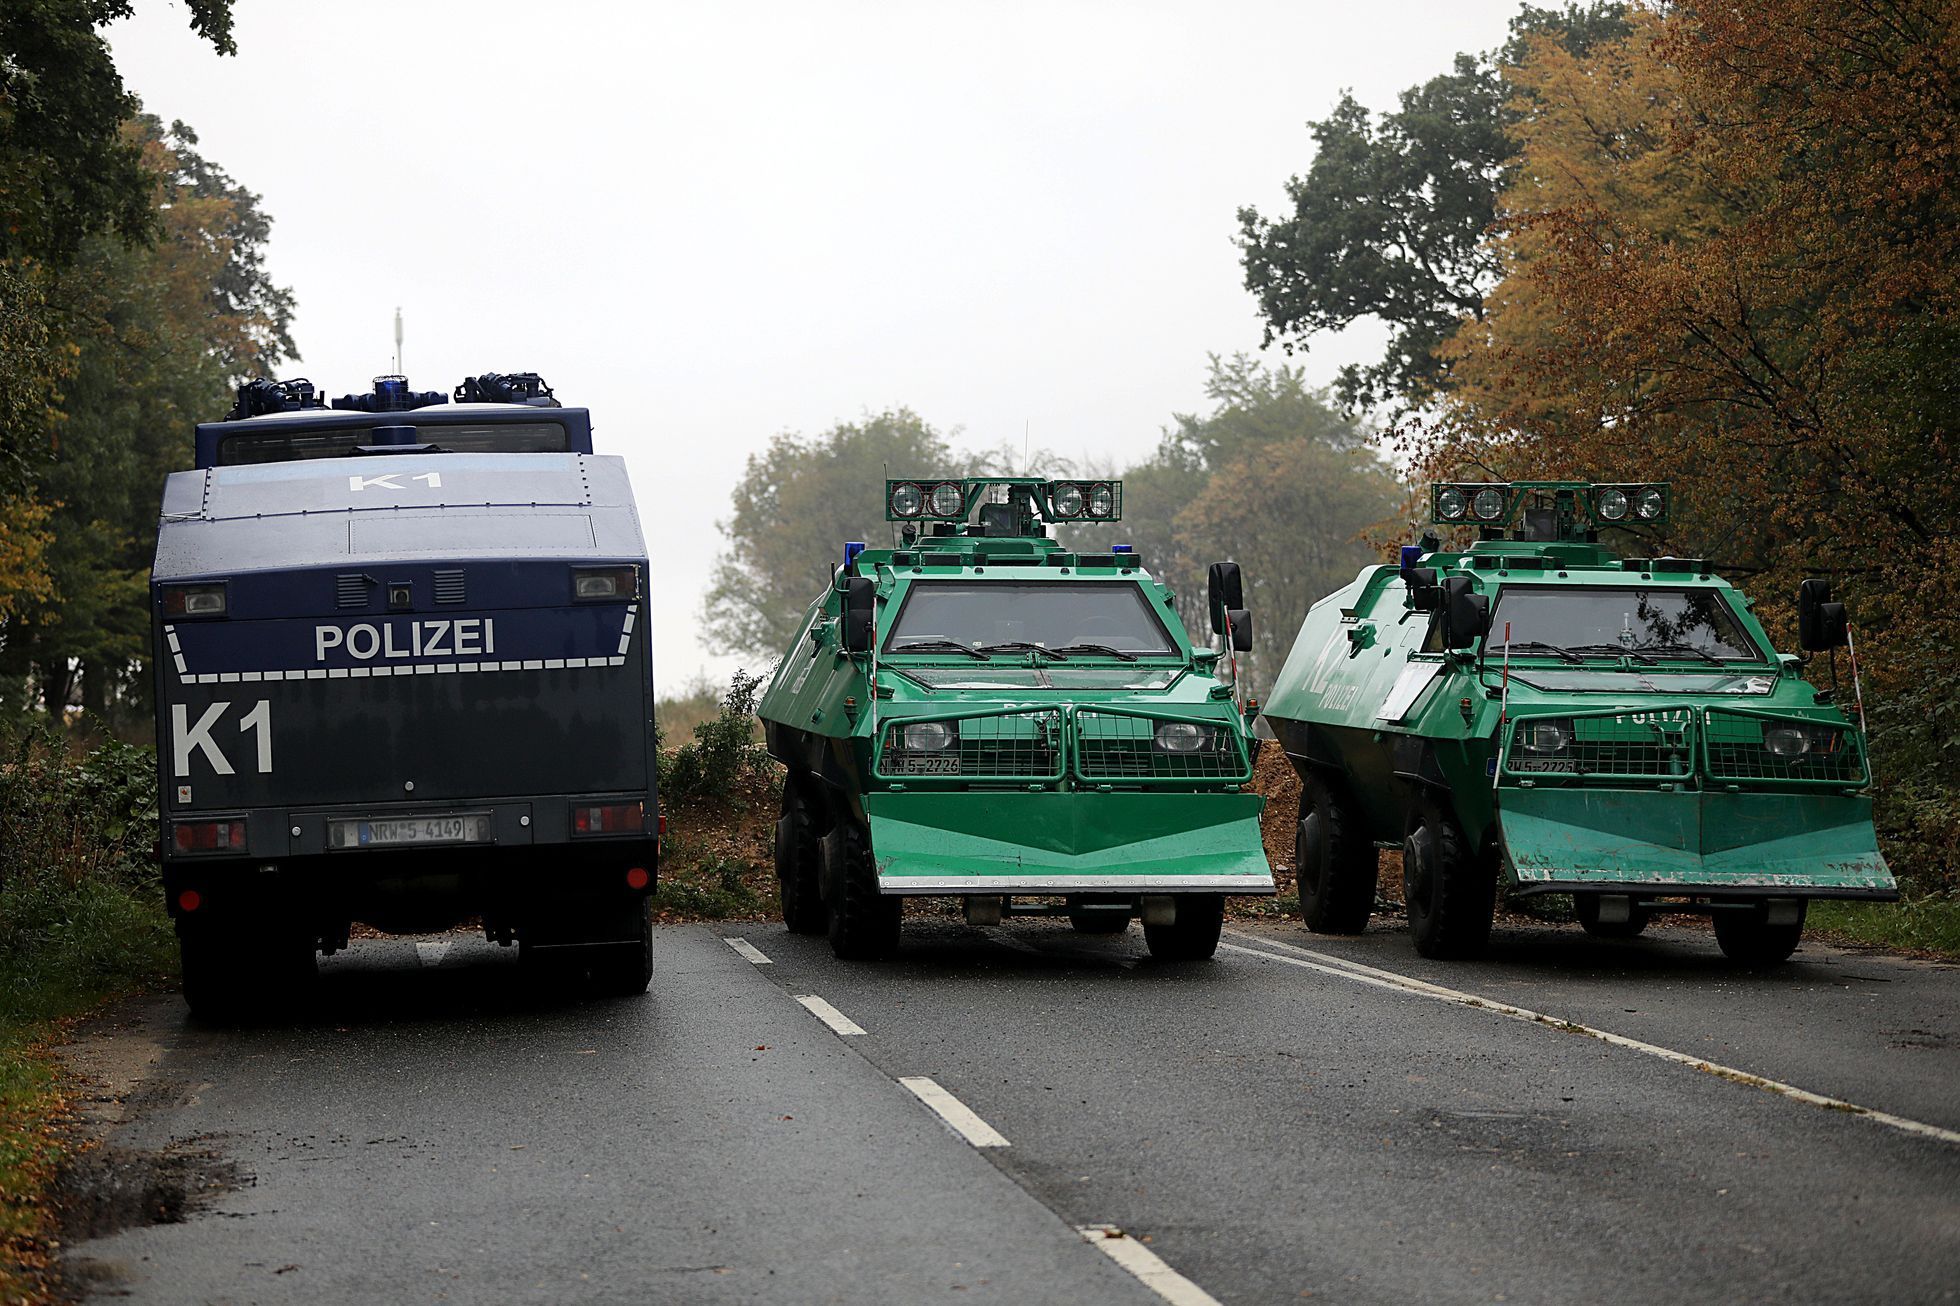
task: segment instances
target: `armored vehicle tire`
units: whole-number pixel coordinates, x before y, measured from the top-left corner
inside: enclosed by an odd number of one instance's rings
[[[1331,783],[1317,776],[1303,782],[1296,836],[1295,860],[1303,923],[1311,932],[1329,934],[1358,934],[1365,930],[1376,897],[1377,855],[1363,824]]]
[[[318,977],[312,937],[292,928],[241,922],[223,926],[179,924],[179,938],[183,995],[194,1016],[202,1022],[223,1023],[277,1019],[305,1001]]]
[[[808,935],[824,933],[829,917],[821,895],[823,841],[808,799],[801,793],[793,779],[785,779],[781,815],[775,829],[774,854],[784,923],[790,933]]]
[[[1076,932],[1088,934],[1116,934],[1125,932],[1130,922],[1131,901],[1127,899],[1100,904],[1095,901],[1071,896],[1067,901],[1069,923]]]
[[[1488,942],[1495,902],[1495,878],[1489,865],[1476,856],[1451,815],[1426,801],[1404,843],[1404,886],[1407,914],[1415,947],[1421,956],[1436,959],[1464,959],[1480,954]]]
[[[1637,907],[1633,908],[1625,921],[1605,922],[1600,919],[1600,903],[1597,894],[1579,894],[1574,897],[1575,914],[1584,931],[1590,936],[1603,939],[1630,939],[1639,936],[1651,922],[1651,914]]]
[[[1144,932],[1147,945],[1153,958],[1172,962],[1206,960],[1214,956],[1222,929],[1223,895],[1186,894],[1177,896],[1175,918],[1166,925],[1144,924]]]
[[[828,910],[828,936],[835,956],[844,960],[878,960],[890,956],[898,947],[903,899],[879,894],[868,834],[853,819],[839,818],[822,842],[827,863],[824,882],[829,891],[825,904]]]
[[[1787,960],[1800,942],[1807,910],[1807,900],[1799,903],[1796,921],[1790,923],[1773,925],[1769,923],[1767,906],[1754,906],[1746,910],[1717,910],[1713,916],[1713,924],[1718,944],[1725,955],[1739,965],[1755,967],[1779,964]]]

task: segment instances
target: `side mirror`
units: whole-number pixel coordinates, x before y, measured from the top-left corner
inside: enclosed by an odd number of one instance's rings
[[[1445,580],[1441,588],[1445,646],[1451,649],[1469,648],[1488,632],[1490,620],[1489,597],[1476,592],[1470,578],[1454,576]]]
[[[1848,642],[1848,613],[1844,604],[1832,602],[1830,581],[1820,578],[1812,578],[1801,581],[1799,593],[1799,646],[1806,651],[1823,651],[1845,646]]]
[[[846,651],[854,654],[867,652],[872,646],[875,635],[875,604],[876,582],[867,577],[849,577],[845,584],[842,613],[841,642]]]
[[[1239,652],[1250,652],[1253,647],[1253,627],[1251,615],[1245,608],[1229,609],[1226,615],[1230,633],[1231,648]]]
[[[1225,561],[1212,563],[1209,569],[1209,609],[1212,633],[1217,634],[1225,633],[1227,616],[1230,611],[1245,609],[1242,578],[1239,566],[1236,562]]]
[[[1402,573],[1412,609],[1421,612],[1435,612],[1441,603],[1441,593],[1436,569],[1431,567],[1411,567],[1404,568]]]

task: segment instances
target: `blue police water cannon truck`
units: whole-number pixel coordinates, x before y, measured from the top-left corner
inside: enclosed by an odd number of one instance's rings
[[[186,999],[202,1015],[275,1010],[315,975],[315,955],[345,948],[354,921],[391,933],[438,931],[479,916],[491,941],[518,945],[526,963],[575,967],[603,989],[637,993],[650,981],[650,906],[658,855],[652,676],[645,605],[646,549],[623,461],[593,453],[588,411],[561,405],[536,374],[483,374],[453,392],[414,392],[402,376],[379,377],[372,391],[324,402],[306,380],[247,383],[227,419],[196,427],[196,468],[167,478],[152,578],[163,882],[181,945]]]

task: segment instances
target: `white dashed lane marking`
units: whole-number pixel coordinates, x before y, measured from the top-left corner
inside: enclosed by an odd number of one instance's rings
[[[1952,1144],[1960,1144],[1960,1132],[1855,1104],[1681,1052],[1514,1005],[1280,942],[1233,931],[1233,935],[1266,945],[1259,949],[1221,941],[1221,949],[1394,991],[1479,1010],[1568,1033],[1595,1038],[1609,1045],[1635,1051],[1808,1105],[1857,1116],[1899,1131]]]
[[[899,1077],[898,1083],[917,1097],[947,1125],[973,1146],[984,1148],[1006,1147],[1010,1145],[1006,1138],[950,1093],[928,1076]]]
[[[1161,1298],[1174,1306],[1221,1306],[1218,1300],[1173,1269],[1146,1246],[1113,1225],[1091,1225],[1078,1228],[1081,1236],[1092,1245],[1097,1247]]]
[[[737,937],[725,937],[723,941],[740,956],[756,965],[772,965],[773,961],[745,939]]]
[[[841,1036],[862,1036],[867,1032],[820,996],[812,995],[794,995],[796,1001],[807,1009],[834,1032]]]
[[[420,964],[427,968],[435,968],[439,965],[452,945],[447,941],[417,941],[415,946]]]

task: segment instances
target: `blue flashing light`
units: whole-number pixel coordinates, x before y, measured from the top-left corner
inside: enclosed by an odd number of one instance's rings
[[[866,543],[859,541],[849,541],[844,544],[844,565],[847,571],[852,567],[858,555],[866,548]]]
[[[1134,545],[1126,544],[1118,544],[1110,546],[1112,554],[1129,554],[1134,552]]]
[[[1400,549],[1400,574],[1406,579],[1411,568],[1417,565],[1423,553],[1423,545],[1402,545]]]

